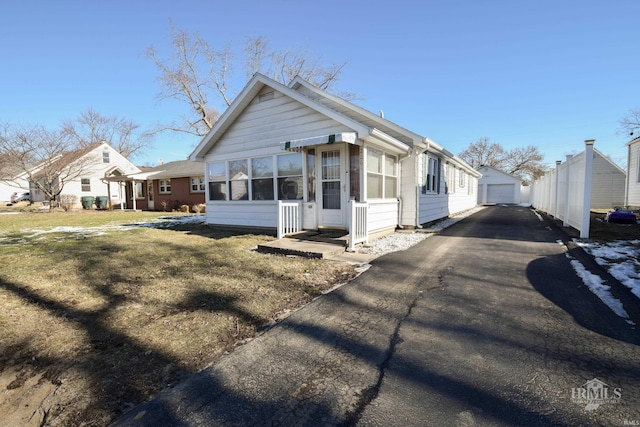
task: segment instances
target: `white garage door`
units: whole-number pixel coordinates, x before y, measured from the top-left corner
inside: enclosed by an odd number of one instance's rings
[[[515,189],[514,184],[487,184],[487,203],[507,203],[509,204],[514,203],[514,191]]]

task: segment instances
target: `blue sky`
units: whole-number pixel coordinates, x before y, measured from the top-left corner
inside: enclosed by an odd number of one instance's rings
[[[102,114],[126,117],[145,127],[159,121],[169,121],[185,112],[185,105],[169,101],[158,102],[159,84],[155,67],[145,56],[145,50],[152,45],[162,53],[169,50],[170,21],[187,32],[198,32],[214,46],[229,44],[240,48],[248,36],[263,35],[270,39],[272,47],[303,50],[329,63],[348,62],[337,88],[356,93],[361,99],[355,102],[375,113],[383,109],[385,117],[415,132],[429,137],[456,154],[482,136],[508,147],[538,145],[548,164],[584,149],[583,140],[596,138],[596,148],[623,165],[626,161],[626,143],[631,137],[619,132],[619,120],[632,108],[640,108],[640,1],[632,0],[590,1],[557,0],[519,1],[514,0],[334,1],[313,2],[278,0],[264,1],[124,1],[43,1],[3,2],[0,8],[0,122],[54,126],[64,119],[76,117],[89,106]],[[149,165],[186,158],[198,140],[167,132],[159,137],[153,150],[132,160]],[[238,68],[234,87],[236,94],[244,84],[245,73]]]

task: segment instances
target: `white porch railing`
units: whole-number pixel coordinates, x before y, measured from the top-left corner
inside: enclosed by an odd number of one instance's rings
[[[277,238],[280,239],[289,234],[300,232],[302,228],[301,207],[302,201],[286,201],[278,200],[278,217]]]
[[[349,204],[349,242],[348,251],[353,252],[355,251],[355,245],[362,242],[368,242],[368,220],[367,216],[368,210],[368,203],[356,202],[350,199]]]

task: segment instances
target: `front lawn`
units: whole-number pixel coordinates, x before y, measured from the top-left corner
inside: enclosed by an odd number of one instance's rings
[[[342,263],[260,254],[250,249],[274,237],[218,231],[202,224],[201,217],[149,212],[82,211],[73,213],[28,213],[0,216],[0,388],[3,392],[0,402],[3,425],[106,425],[124,411],[215,361],[219,356],[331,287],[349,280],[356,274],[353,266]]]

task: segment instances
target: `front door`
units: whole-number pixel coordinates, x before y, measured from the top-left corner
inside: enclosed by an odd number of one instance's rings
[[[153,181],[148,181],[147,184],[147,197],[148,195],[147,202],[147,209],[150,210],[154,210],[154,196]]]
[[[332,147],[330,148],[320,149],[318,159],[319,165],[318,169],[320,172],[317,194],[319,195],[319,226],[333,228],[346,228],[346,193],[347,187],[345,179],[345,156],[343,151],[343,147]]]

